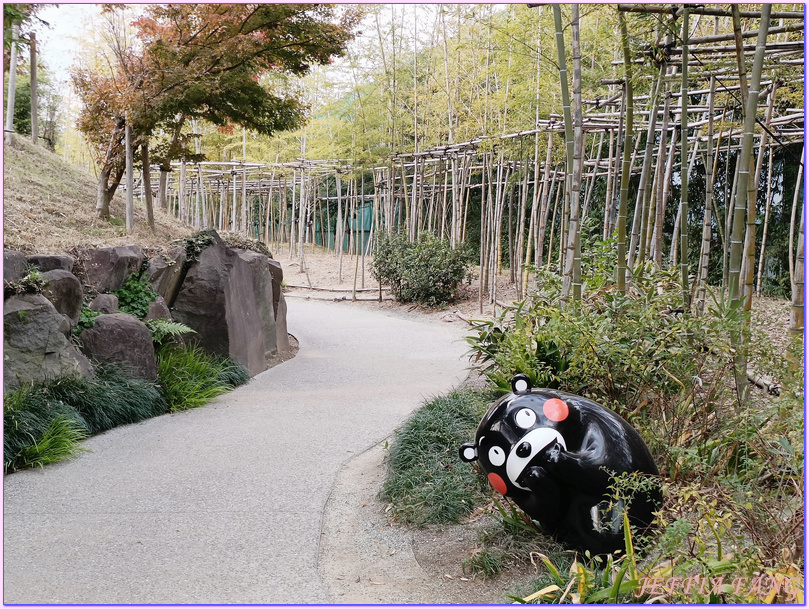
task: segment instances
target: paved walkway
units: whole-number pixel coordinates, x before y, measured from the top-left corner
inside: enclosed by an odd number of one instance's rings
[[[84,442],[89,452],[72,461],[7,476],[4,481],[4,603],[139,604],[326,603],[330,601],[318,577],[317,561],[323,509],[342,463],[388,436],[424,398],[444,393],[464,379],[467,363],[462,323],[429,322],[401,315],[373,311],[350,304],[294,300],[289,301],[289,329],[301,342],[297,357],[255,377],[251,382],[202,409],[158,418],[115,429]]]

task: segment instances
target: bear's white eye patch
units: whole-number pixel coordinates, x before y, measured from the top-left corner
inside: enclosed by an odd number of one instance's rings
[[[515,416],[515,422],[521,429],[528,429],[534,426],[537,420],[536,414],[532,409],[525,408],[518,411]]]
[[[488,457],[491,464],[495,466],[501,466],[505,461],[506,457],[505,452],[500,446],[494,446],[489,449]]]

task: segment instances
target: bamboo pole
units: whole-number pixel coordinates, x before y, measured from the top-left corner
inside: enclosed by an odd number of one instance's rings
[[[626,291],[626,230],[627,208],[630,172],[630,149],[632,145],[633,131],[633,118],[634,109],[631,61],[628,36],[625,16],[623,12],[618,12],[619,24],[624,57],[626,106],[626,119],[625,140],[623,144],[623,162],[621,176],[621,184],[617,227],[618,231],[617,242],[617,262],[616,266],[618,291],[621,295]]]

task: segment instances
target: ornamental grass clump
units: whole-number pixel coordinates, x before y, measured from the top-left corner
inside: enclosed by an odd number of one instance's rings
[[[381,492],[381,498],[391,503],[393,515],[400,521],[421,525],[431,523],[456,523],[475,508],[485,497],[481,480],[475,471],[458,460],[458,447],[474,433],[480,418],[487,408],[489,396],[466,390],[451,393],[428,402],[413,415],[396,433],[387,458],[388,476]]]
[[[160,349],[157,355],[159,382],[170,411],[175,412],[202,406],[214,398],[227,392],[249,380],[249,373],[243,366],[224,357],[207,354],[200,347],[186,347],[175,345],[169,345]]]

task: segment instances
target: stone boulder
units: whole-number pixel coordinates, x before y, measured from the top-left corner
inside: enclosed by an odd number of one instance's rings
[[[152,284],[154,290],[165,299],[166,304],[170,307],[173,305],[183,280],[185,263],[187,259],[185,249],[180,246],[171,250],[166,257],[160,256],[150,259],[145,274],[146,279]]]
[[[282,291],[283,273],[283,269],[279,261],[271,259],[268,261],[270,273],[272,277],[273,301],[274,314],[277,316],[278,309]]]
[[[70,271],[55,269],[42,273],[42,278],[47,282],[41,293],[54,305],[57,311],[69,318],[71,326],[75,326],[79,319],[83,301],[83,292],[81,283]]]
[[[134,245],[105,248],[95,248],[81,249],[79,253],[82,263],[84,284],[97,293],[105,293],[112,292],[122,287],[130,275],[139,273],[144,259],[141,247]]]
[[[190,266],[174,303],[172,315],[175,320],[188,326],[197,332],[193,338],[206,351],[227,356],[244,365],[252,376],[266,369],[266,353],[264,329],[256,300],[251,267],[232,249],[224,244],[219,236],[212,231],[215,242],[202,251],[198,260]]]
[[[250,266],[256,302],[263,329],[265,344],[265,356],[270,357],[277,353],[277,343],[275,313],[273,301],[273,282],[269,267],[270,260],[267,256],[250,250],[234,249],[242,260]]]
[[[105,314],[113,314],[119,312],[119,304],[118,297],[113,294],[100,294],[93,299],[88,308],[93,311]]]
[[[147,315],[144,317],[144,321],[156,319],[164,319],[171,320],[171,313],[163,297],[158,295],[155,301],[150,302]]]
[[[74,348],[67,336],[70,331],[70,324],[48,299],[39,294],[23,294],[8,298],[4,303],[4,389],[11,390],[32,382],[41,382],[65,376],[76,377],[93,375],[91,363]]]
[[[285,353],[291,350],[287,326],[287,306],[282,292],[279,299],[278,311],[276,317],[276,337],[277,349],[279,353]]]
[[[83,351],[87,357],[96,362],[115,366],[134,376],[152,381],[157,379],[157,366],[152,336],[148,328],[134,316],[123,313],[103,314],[95,318],[94,326],[83,331],[79,337]]]
[[[4,249],[4,263],[3,267],[4,275],[4,281],[12,281],[20,279],[26,275],[28,271],[26,258],[22,253],[12,250]]]
[[[72,272],[75,261],[73,257],[68,255],[58,255],[36,254],[28,257],[28,263],[35,267],[42,272],[57,270],[62,270]]]

